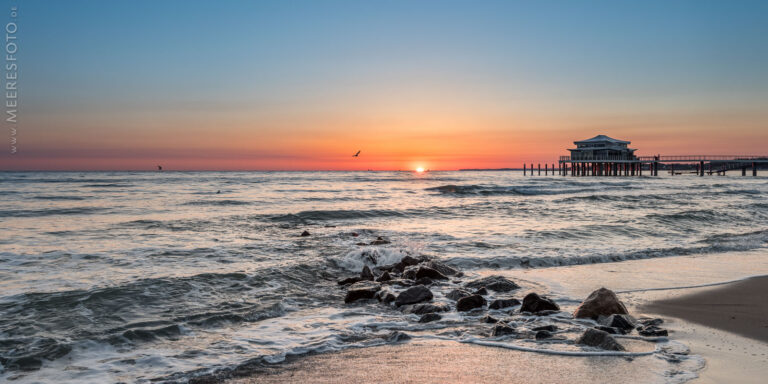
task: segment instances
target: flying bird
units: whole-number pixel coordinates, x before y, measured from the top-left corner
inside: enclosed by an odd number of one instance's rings
[[[359,157],[359,155],[361,152],[359,149],[352,157]]]
[[[161,165],[157,165],[158,170],[161,171],[162,171],[162,166]]]

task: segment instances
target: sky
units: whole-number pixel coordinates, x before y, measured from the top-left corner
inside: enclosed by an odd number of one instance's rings
[[[768,155],[768,1],[667,1],[240,1],[1,1],[0,23],[17,23],[19,107],[17,124],[4,123],[0,170],[153,170],[159,163],[169,170],[373,170],[521,167],[523,163],[554,163],[575,141],[602,134],[631,141],[638,155],[733,154]],[[7,84],[6,60],[2,60],[4,88]],[[16,154],[9,151],[11,136],[16,139]],[[18,15],[11,21],[10,11],[15,5]]]

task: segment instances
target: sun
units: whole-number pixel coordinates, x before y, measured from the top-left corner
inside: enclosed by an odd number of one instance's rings
[[[425,171],[423,167],[418,167],[417,169],[416,167],[416,172],[419,173],[423,173]]]

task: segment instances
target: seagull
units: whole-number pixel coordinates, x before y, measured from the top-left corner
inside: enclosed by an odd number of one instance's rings
[[[352,157],[359,157],[359,155],[361,152],[359,149]]]
[[[162,167],[163,166],[159,165],[157,167],[159,171],[162,171]]]

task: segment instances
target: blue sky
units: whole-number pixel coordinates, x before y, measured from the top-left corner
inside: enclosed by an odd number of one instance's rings
[[[767,138],[760,130],[768,94],[768,1],[384,1],[130,1],[31,1],[19,3],[22,73],[25,152],[37,165],[73,157],[73,153],[120,153],[121,159],[149,157],[171,150],[198,152],[207,148],[202,141],[177,142],[176,136],[205,134],[205,127],[219,126],[229,140],[267,141],[271,149],[237,147],[231,151],[256,152],[261,157],[291,155],[289,147],[281,151],[279,134],[319,138],[302,145],[321,148],[351,126],[370,135],[381,131],[384,120],[392,124],[393,134],[423,130],[430,138],[442,128],[446,133],[509,130],[510,136],[525,137],[533,132],[566,135],[566,142],[597,128],[643,124],[680,128],[682,143],[698,123],[711,137],[719,121],[737,121],[735,128],[752,142]],[[539,143],[542,152],[520,154],[536,158],[552,151],[552,143]],[[329,153],[320,151],[315,160],[301,158],[297,162],[325,161]],[[216,156],[228,149],[225,142],[211,145]],[[443,121],[466,121],[454,126]],[[637,134],[619,129],[615,134]]]

